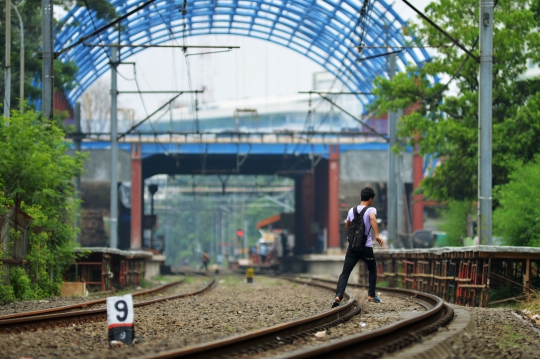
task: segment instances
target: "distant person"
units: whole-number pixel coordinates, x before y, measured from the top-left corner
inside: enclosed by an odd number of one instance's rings
[[[260,259],[262,264],[265,264],[266,260],[267,253],[268,249],[265,243],[261,243],[259,249],[259,253]]]
[[[283,257],[287,257],[289,253],[288,242],[287,236],[286,233],[282,233],[280,236],[283,253],[282,254]]]
[[[367,238],[364,246],[360,251],[356,251],[351,248],[351,243],[349,243],[346,254],[343,269],[338,282],[336,292],[336,296],[332,305],[333,308],[338,306],[343,297],[350,274],[358,261],[361,260],[365,262],[369,271],[368,302],[381,303],[381,301],[375,294],[376,282],[377,278],[376,265],[373,249],[372,234],[372,230],[379,245],[383,247],[383,242],[379,235],[379,233],[376,216],[377,210],[372,206],[375,195],[374,189],[367,187],[361,190],[360,205],[351,208],[348,213],[345,226],[348,231],[351,226],[361,223],[358,221],[363,220],[365,232]],[[353,222],[356,216],[357,221]],[[351,237],[350,233],[347,237]]]
[[[210,261],[210,257],[207,251],[206,250],[203,252],[202,259],[202,263],[205,271],[209,270],[208,269],[208,264]]]

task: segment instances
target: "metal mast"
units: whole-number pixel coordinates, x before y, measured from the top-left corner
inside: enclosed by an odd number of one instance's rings
[[[118,94],[117,89],[117,76],[118,54],[118,48],[113,46],[110,50],[111,58],[111,121],[111,172],[110,195],[110,248],[118,248],[118,233],[117,229],[118,213],[118,199],[117,176],[117,106],[117,98]]]
[[[10,108],[11,86],[11,63],[10,59],[11,51],[11,2],[8,0],[6,3],[6,13],[5,18],[6,23],[5,44],[5,85],[4,90],[5,94],[4,101],[4,117],[9,119],[10,115]]]
[[[24,65],[25,54],[24,43],[24,26],[21,15],[16,6],[12,4],[15,11],[19,19],[20,27],[20,39],[21,43],[20,50],[20,75],[19,108],[19,112],[22,114],[24,111],[24,72],[25,74]]]
[[[492,88],[493,84],[492,80],[493,62],[493,10],[494,4],[492,0],[480,0],[480,72],[479,79],[480,83],[479,90],[479,119],[478,123],[479,129],[478,180],[478,224],[480,244],[492,245]]]
[[[53,90],[54,82],[53,63],[54,59],[53,36],[53,9],[52,0],[42,0],[42,33],[43,37],[42,56],[42,116],[47,119],[53,119]]]
[[[396,156],[392,149],[396,145],[397,139],[396,129],[397,119],[397,113],[394,111],[390,111],[389,114],[388,128],[389,132],[388,155],[388,177],[387,200],[388,235],[388,241],[390,245],[395,245],[397,238],[397,197],[396,174]],[[389,55],[389,78],[391,79],[395,76],[396,68],[396,54]]]

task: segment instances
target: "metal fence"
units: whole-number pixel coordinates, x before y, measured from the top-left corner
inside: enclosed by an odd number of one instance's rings
[[[26,256],[28,252],[28,239],[29,227],[34,219],[28,215],[17,205],[9,210],[6,214],[0,217],[0,233],[3,269],[3,282],[9,284],[9,277],[10,269],[14,267],[24,267],[26,264]]]

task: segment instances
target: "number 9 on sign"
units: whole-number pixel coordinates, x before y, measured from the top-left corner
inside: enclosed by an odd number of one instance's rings
[[[131,294],[122,296],[108,297],[107,300],[108,332],[110,341],[120,341],[126,344],[132,344],[134,337],[134,330],[133,325],[134,319],[133,302]]]

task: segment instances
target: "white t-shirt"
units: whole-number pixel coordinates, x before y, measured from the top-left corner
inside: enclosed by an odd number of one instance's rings
[[[367,236],[366,245],[364,246],[369,247],[373,247],[371,228],[370,217],[370,213],[374,212],[373,213],[377,216],[377,211],[375,207],[370,207],[365,212],[363,217]],[[354,213],[353,208],[355,207],[352,207],[349,211],[346,219],[352,222],[354,218]],[[366,206],[360,205],[358,205],[357,208],[358,213],[360,214],[361,210]]]

